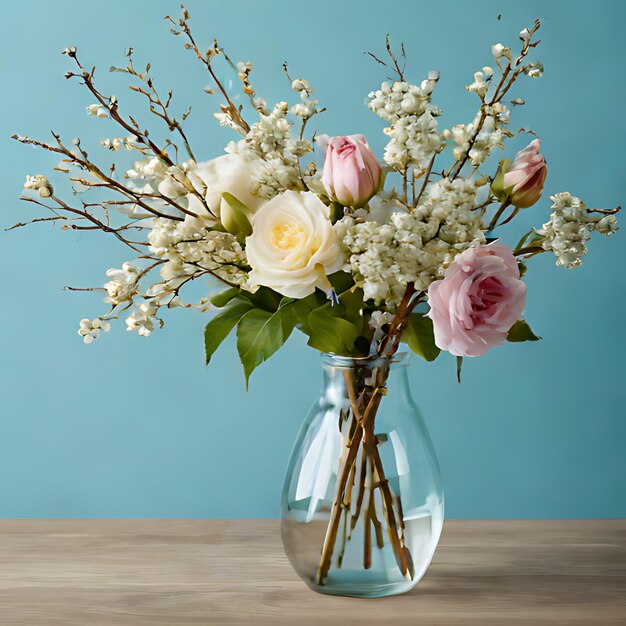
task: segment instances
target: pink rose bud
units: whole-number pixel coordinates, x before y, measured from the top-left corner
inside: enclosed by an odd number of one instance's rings
[[[317,138],[317,143],[326,150],[322,181],[325,189],[330,198],[345,206],[352,207],[358,207],[364,205],[377,191],[381,178],[381,168],[363,135],[338,136],[330,138],[326,135],[322,135]]]
[[[510,189],[508,200],[514,206],[520,208],[527,208],[535,204],[541,196],[547,173],[547,167],[544,157],[539,153],[540,145],[540,139],[535,139],[524,149],[517,154],[509,170],[504,173],[503,184],[504,189]]]
[[[433,322],[436,346],[456,356],[480,356],[493,347],[506,342],[508,331],[522,315],[526,298],[526,285],[521,281],[516,259],[508,247],[497,242],[480,247],[468,249],[459,255],[446,271],[444,279],[433,282],[430,286],[428,294],[430,309],[429,315]]]

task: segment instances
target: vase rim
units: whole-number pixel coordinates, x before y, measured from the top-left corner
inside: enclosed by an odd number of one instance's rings
[[[390,358],[385,356],[377,355],[373,355],[365,357],[354,357],[337,355],[333,353],[321,353],[322,363],[326,365],[337,368],[351,369],[357,367],[374,367],[386,362],[391,363],[391,367],[406,366],[410,363],[411,355],[408,351],[397,352],[397,353]]]

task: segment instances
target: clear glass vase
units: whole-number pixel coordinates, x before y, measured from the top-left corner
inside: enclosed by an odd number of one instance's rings
[[[410,392],[407,375],[409,355],[403,352],[391,358],[376,357],[360,359],[323,355],[323,386],[319,397],[301,428],[293,450],[283,490],[281,510],[281,525],[283,544],[291,564],[302,579],[315,591],[327,594],[372,597],[403,593],[414,587],[424,575],[433,557],[441,532],[444,514],[444,497],[438,463],[424,422]]]

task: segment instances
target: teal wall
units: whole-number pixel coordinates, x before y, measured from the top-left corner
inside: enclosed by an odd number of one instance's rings
[[[92,346],[84,346],[76,333],[78,319],[105,311],[98,295],[62,292],[63,285],[101,285],[104,271],[126,259],[123,247],[95,233],[65,233],[45,223],[0,235],[0,266],[5,269],[0,312],[0,516],[62,517],[276,517],[283,474],[297,429],[316,393],[321,379],[319,357],[298,337],[254,375],[247,395],[232,340],[225,343],[209,370],[203,366],[203,314],[173,311],[165,329],[147,340],[126,332],[121,324]],[[324,115],[324,133],[365,133],[379,153],[384,145],[380,121],[363,106],[365,94],[380,84],[382,72],[363,52],[382,49],[385,32],[407,45],[410,79],[419,82],[430,68],[442,71],[435,99],[445,110],[444,125],[472,119],[477,99],[463,90],[475,70],[490,62],[491,42],[517,42],[517,33],[536,16],[544,18],[539,56],[547,66],[543,80],[523,80],[517,93],[529,103],[515,111],[514,125],[531,126],[541,137],[549,168],[547,191],[570,190],[594,205],[610,207],[623,201],[626,85],[623,70],[626,3],[618,1],[431,2],[313,1],[190,1],[197,34],[216,35],[235,59],[255,59],[256,88],[270,101],[290,96],[280,65],[287,58],[293,73],[308,78],[329,110]],[[466,361],[462,386],[456,384],[453,359],[445,356],[432,366],[414,362],[410,379],[430,427],[443,472],[450,518],[574,518],[626,516],[626,395],[625,338],[626,283],[623,271],[626,231],[608,240],[595,239],[582,267],[571,272],[555,267],[551,257],[535,259],[529,272],[527,317],[544,342],[498,348],[483,358]],[[14,131],[44,137],[51,128],[93,143],[113,134],[102,120],[87,117],[83,108],[92,101],[78,86],[63,79],[69,60],[57,53],[68,45],[77,45],[86,64],[98,64],[104,90],[128,99],[125,88],[106,72],[110,64],[122,64],[124,48],[132,44],[139,58],[151,61],[161,84],[174,86],[181,108],[192,102],[191,134],[205,159],[218,154],[229,136],[210,119],[214,104],[200,91],[208,82],[179,41],[169,35],[162,16],[178,11],[178,1],[132,2],[117,0],[101,3],[27,1],[5,8],[0,50],[3,93],[0,118],[2,227],[35,216],[30,207],[17,201],[25,174],[48,173],[57,161],[51,156],[7,140]],[[518,230],[541,224],[548,211],[548,199],[522,213]]]

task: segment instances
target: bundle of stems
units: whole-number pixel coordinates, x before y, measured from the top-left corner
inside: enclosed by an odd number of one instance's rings
[[[363,551],[363,567],[370,570],[372,564],[372,531],[379,549],[384,547],[383,527],[376,511],[375,490],[380,492],[383,516],[386,523],[388,538],[402,576],[414,577],[412,557],[405,543],[403,507],[399,495],[393,493],[385,472],[379,449],[380,442],[375,435],[375,419],[381,402],[387,391],[386,385],[393,358],[399,347],[401,336],[409,315],[424,295],[415,291],[413,284],[409,283],[389,329],[381,343],[378,353],[373,358],[374,368],[365,366],[365,375],[357,377],[352,369],[344,369],[344,378],[350,406],[346,419],[349,423],[339,464],[335,493],[317,572],[317,584],[323,584],[332,565],[333,555],[337,552],[336,567],[341,567],[346,544],[359,521],[362,521],[364,542]],[[337,551],[337,544],[342,518],[343,524],[341,547]]]

